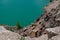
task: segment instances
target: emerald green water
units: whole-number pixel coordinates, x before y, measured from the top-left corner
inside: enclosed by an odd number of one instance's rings
[[[48,4],[50,0],[0,0],[0,24],[14,25],[16,25],[16,21],[17,23],[19,21],[22,26],[26,26],[32,23],[33,21],[34,23],[34,20],[38,18],[43,12],[43,7],[47,5]]]

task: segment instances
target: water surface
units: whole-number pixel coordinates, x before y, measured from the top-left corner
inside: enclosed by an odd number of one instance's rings
[[[12,25],[16,25],[16,21],[17,23],[19,21],[22,26],[25,26],[31,24],[33,21],[34,23],[34,20],[38,18],[43,12],[43,7],[47,5],[49,2],[49,0],[0,0],[0,24],[5,24]]]

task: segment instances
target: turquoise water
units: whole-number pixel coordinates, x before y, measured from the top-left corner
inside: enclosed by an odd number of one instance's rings
[[[43,12],[43,7],[47,5],[49,2],[49,0],[0,0],[0,24],[14,25],[16,25],[16,22],[21,22],[19,23],[23,26],[26,26],[32,23],[33,21],[34,23],[34,20],[38,18]]]

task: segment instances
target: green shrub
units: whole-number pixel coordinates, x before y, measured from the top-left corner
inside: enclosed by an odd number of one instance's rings
[[[24,36],[23,38],[22,36],[20,40],[25,40]]]
[[[10,31],[14,32],[14,30],[10,29]]]
[[[17,29],[22,29],[22,27],[18,21],[16,24]]]
[[[50,0],[51,3],[53,0]]]

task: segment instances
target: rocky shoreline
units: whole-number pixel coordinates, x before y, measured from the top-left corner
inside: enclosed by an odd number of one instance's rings
[[[60,31],[60,0],[56,0],[52,1],[50,4],[49,2],[49,6],[48,4],[45,8],[44,7],[45,13],[38,18],[34,23],[28,26],[21,31],[20,30],[20,35],[25,36],[23,37],[27,37],[27,39],[25,40],[30,40],[28,39],[32,40],[60,40],[60,35],[59,37],[60,33],[59,35]],[[45,39],[45,34],[47,37]],[[41,37],[43,38],[40,38]],[[57,39],[57,37],[58,37],[58,38]],[[36,38],[37,39],[35,39],[35,38]]]
[[[15,27],[10,27],[6,26],[2,28],[0,28],[0,30],[4,30],[4,31],[0,31],[0,39],[3,40],[20,40],[20,39],[23,35],[24,39],[22,40],[60,40],[60,0],[53,0],[44,8],[45,12],[45,13],[40,16],[35,22],[30,25],[29,25],[26,27],[22,29],[17,30],[17,28]],[[7,31],[5,31],[5,30],[6,30]],[[9,30],[11,31],[8,31]]]

